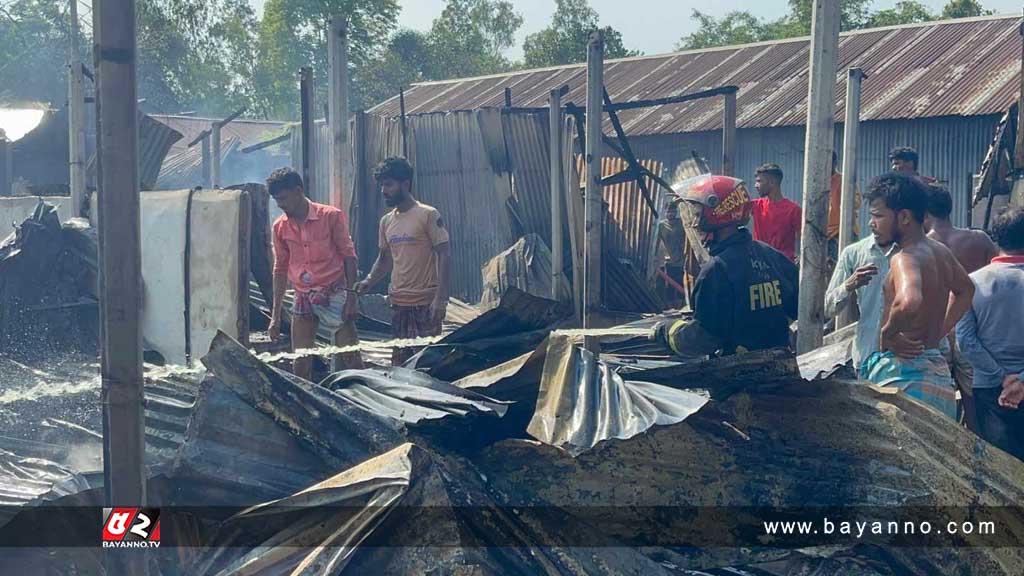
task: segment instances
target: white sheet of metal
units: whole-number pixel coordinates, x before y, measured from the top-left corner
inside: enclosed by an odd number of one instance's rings
[[[190,310],[190,343],[193,362],[205,355],[218,329],[237,338],[239,274],[239,221],[241,192],[232,190],[199,190],[194,193],[190,229],[191,233],[190,278],[191,289]],[[140,211],[144,293],[143,304],[143,337],[169,364],[186,364],[185,323],[185,272],[186,218],[189,190],[142,192]],[[96,213],[94,197],[91,215]]]

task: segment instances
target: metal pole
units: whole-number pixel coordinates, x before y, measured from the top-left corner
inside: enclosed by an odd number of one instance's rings
[[[602,31],[595,31],[590,34],[588,46],[586,135],[585,234],[584,285],[584,328],[592,327],[601,303],[602,257],[602,232],[603,192],[601,183],[602,169],[603,80],[604,37]]]
[[[330,166],[331,176],[330,200],[332,205],[342,210],[347,214],[351,205],[352,199],[346,188],[349,183],[348,166],[351,156],[349,136],[348,83],[348,47],[347,22],[343,16],[335,16],[331,19],[329,42],[330,77],[329,90],[329,120],[332,137]]]
[[[815,0],[812,26],[804,175],[803,182],[803,212],[804,220],[801,235],[801,253],[797,353],[803,353],[820,347],[823,340],[824,314],[824,296],[827,280],[827,216],[831,175],[830,165],[834,134],[835,80],[839,30],[839,3],[832,0]]]
[[[83,208],[86,182],[84,111],[85,106],[83,73],[79,47],[79,35],[78,0],[70,0],[70,35],[68,65],[68,108],[69,130],[69,186],[73,216],[79,216]]]
[[[842,168],[843,172],[840,209],[839,248],[840,253],[853,242],[854,223],[858,215],[855,211],[857,143],[858,139],[861,96],[861,84],[865,75],[860,68],[851,68],[848,72],[846,96],[846,106],[844,126],[843,161]],[[840,311],[837,321],[837,328],[841,328],[853,322],[853,309],[848,305]]]
[[[211,188],[221,188],[221,180],[220,176],[222,159],[221,152],[221,122],[214,122],[211,127],[210,145],[211,153],[210,160]]]
[[[313,116],[314,110],[314,89],[312,68],[304,67],[300,71],[301,123],[302,135],[302,175],[307,197],[314,198],[314,177],[315,173],[313,156],[314,136],[313,132],[314,122]]]
[[[98,162],[98,224],[100,276],[102,404],[104,415],[104,453],[105,487],[108,505],[122,507],[143,506],[146,500],[144,458],[144,427],[141,328],[141,266],[136,77],[135,0],[95,0],[94,12]],[[131,564],[129,569],[110,573],[146,573],[147,555],[120,554],[112,560]]]
[[[551,249],[552,283],[551,299],[561,301],[563,296],[560,288],[563,281],[564,270],[563,257],[564,253],[562,224],[563,220],[562,161],[562,134],[563,130],[561,104],[562,90],[551,90],[549,97],[549,152],[550,174],[551,212]]]
[[[736,92],[724,94],[723,119],[723,134],[722,139],[723,145],[722,174],[728,176],[734,176],[735,171],[736,129],[737,114],[736,103]]]

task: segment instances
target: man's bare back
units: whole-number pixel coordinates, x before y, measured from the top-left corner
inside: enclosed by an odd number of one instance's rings
[[[998,251],[989,236],[980,230],[963,229],[952,227],[946,228],[934,228],[928,233],[928,237],[943,244],[950,249],[954,256],[969,274],[989,264],[992,258],[998,255]]]
[[[937,241],[926,237],[908,246],[901,246],[901,251],[891,259],[891,270],[883,285],[884,297],[881,344],[883,350],[890,350],[900,355],[914,356],[926,349],[938,348],[940,342],[966,311],[973,293],[973,286],[968,275],[949,248]],[[955,296],[953,306],[950,300],[951,292]]]

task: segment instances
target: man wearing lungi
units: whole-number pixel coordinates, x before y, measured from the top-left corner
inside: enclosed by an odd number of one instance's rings
[[[890,259],[890,273],[883,284],[884,301],[880,337],[880,350],[869,358],[866,365],[868,379],[879,386],[897,387],[918,400],[930,405],[952,418],[956,418],[955,388],[948,365],[938,346],[971,306],[974,287],[967,273],[946,246],[926,237],[923,225],[929,197],[926,184],[911,176],[890,172],[874,179],[869,187],[870,227],[879,244],[896,243],[901,249]]]
[[[438,211],[433,207],[417,201],[412,194],[413,168],[404,158],[392,157],[384,160],[375,170],[375,178],[379,185],[386,204],[393,209],[381,218],[379,228],[379,254],[368,276],[355,287],[359,293],[364,293],[380,282],[390,273],[389,300],[392,310],[392,329],[394,338],[410,339],[440,335],[449,297],[450,267],[450,253],[449,234]],[[412,355],[413,349],[395,347],[392,353],[392,365],[401,365]]]

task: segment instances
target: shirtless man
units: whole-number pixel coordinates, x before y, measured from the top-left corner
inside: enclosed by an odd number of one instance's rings
[[[924,224],[928,238],[935,240],[947,246],[959,262],[969,274],[989,264],[992,258],[998,256],[998,250],[985,231],[965,229],[954,227],[950,221],[950,215],[952,211],[952,198],[948,191],[938,185],[930,185],[928,206]]]
[[[956,417],[955,389],[948,365],[939,348],[941,342],[971,306],[975,286],[947,246],[926,237],[923,224],[928,202],[928,188],[919,180],[899,173],[888,173],[874,179],[869,187],[870,228],[880,244],[897,243],[901,250],[890,259],[891,272],[883,284],[884,304],[881,323],[880,350],[870,357],[866,366],[868,380],[877,385],[897,387],[918,400],[931,405],[952,418]]]
[[[950,220],[952,209],[952,197],[946,189],[936,184],[929,185],[929,198],[924,228],[928,231],[928,238],[935,240],[947,246],[969,275],[990,263],[999,254],[996,246],[984,231],[965,229],[954,227]],[[948,348],[944,347],[954,380],[961,394],[964,421],[971,430],[978,431],[972,390],[973,376],[973,367],[962,355],[955,339],[955,333],[951,333]]]

